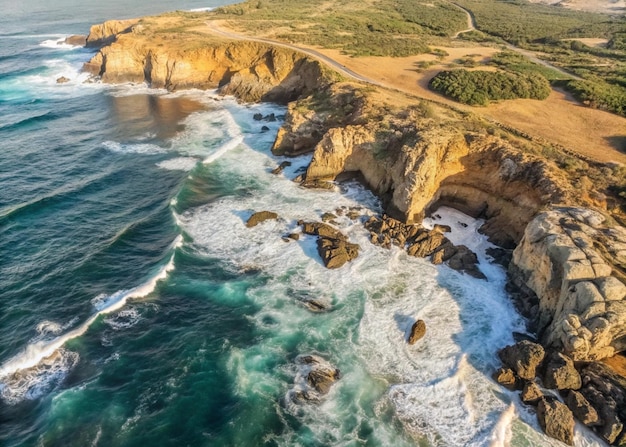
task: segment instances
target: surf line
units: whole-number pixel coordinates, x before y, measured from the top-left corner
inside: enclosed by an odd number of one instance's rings
[[[52,340],[43,340],[30,344],[22,351],[0,366],[0,379],[13,374],[18,371],[34,367],[43,360],[51,356],[68,341],[84,334],[100,315],[110,313],[123,307],[128,299],[145,297],[153,291],[159,281],[166,278],[169,272],[174,269],[174,259],[175,253],[172,253],[167,264],[160,269],[157,273],[142,284],[134,288],[117,292],[108,297],[104,302],[96,307],[96,312],[80,326]],[[182,245],[182,236],[178,236],[172,244],[171,248],[176,249]]]

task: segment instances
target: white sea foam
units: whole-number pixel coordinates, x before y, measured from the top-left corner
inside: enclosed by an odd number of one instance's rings
[[[206,12],[211,11],[216,8],[212,7],[204,7],[202,8],[196,8],[190,9],[187,11],[194,12]]]
[[[196,158],[190,157],[178,157],[171,159],[167,160],[157,163],[157,166],[163,169],[170,170],[190,171],[197,165],[198,161]]]
[[[79,326],[51,340],[43,340],[29,344],[24,350],[0,365],[0,382],[2,386],[2,397],[7,396],[7,402],[14,402],[17,396],[29,396],[18,390],[27,389],[39,389],[39,384],[51,380],[50,376],[52,373],[53,378],[71,369],[75,362],[62,361],[59,367],[50,368],[48,359],[53,359],[53,365],[57,364],[57,358],[71,357],[68,351],[62,350],[62,346],[69,340],[81,336],[101,314],[108,314],[122,308],[126,303],[128,299],[144,297],[153,291],[159,281],[165,278],[174,267],[174,254],[172,254],[168,263],[146,282],[132,289],[125,291],[119,291],[107,297],[100,296],[93,301],[96,311],[92,316]],[[177,247],[182,243],[182,238],[178,237],[172,246]],[[21,378],[16,383],[15,377]],[[63,351],[69,354],[63,355]]]
[[[110,326],[113,330],[119,330],[126,329],[133,326],[139,322],[141,318],[141,316],[137,308],[133,307],[128,307],[130,308],[125,308],[116,313],[111,316],[104,319],[104,322]]]
[[[477,230],[482,223],[452,209],[440,209],[437,217],[426,220],[424,225],[445,224],[452,226],[451,240],[475,250],[487,281],[475,279],[444,266],[433,266],[426,260],[413,258],[397,248],[386,250],[371,244],[363,227],[342,215],[336,219],[341,230],[361,246],[360,257],[338,270],[325,270],[319,258],[314,237],[303,235],[298,242],[283,243],[281,236],[298,230],[297,219],[319,220],[322,213],[341,207],[361,207],[364,216],[379,210],[377,199],[358,185],[341,186],[340,192],[304,190],[289,180],[310,158],[300,158],[279,177],[268,172],[280,162],[259,150],[253,141],[235,151],[225,152],[217,161],[225,172],[255,178],[260,190],[245,197],[223,198],[175,217],[192,239],[197,252],[221,259],[235,271],[261,270],[270,278],[261,287],[249,290],[244,298],[239,291],[216,294],[232,306],[251,299],[263,310],[249,317],[259,332],[260,344],[244,349],[232,349],[228,367],[235,380],[237,391],[244,399],[255,395],[266,396],[268,389],[284,389],[299,375],[287,353],[290,339],[303,337],[302,345],[325,347],[324,357],[342,370],[342,378],[320,405],[286,408],[294,416],[299,418],[316,439],[325,439],[333,445],[350,445],[358,436],[358,428],[346,429],[345,420],[374,424],[377,440],[385,445],[402,445],[405,441],[390,429],[391,424],[372,420],[372,407],[382,418],[390,409],[416,439],[431,445],[496,446],[515,445],[520,438],[533,445],[559,445],[539,431],[534,414],[528,418],[517,398],[492,381],[489,374],[498,366],[496,351],[513,340],[512,333],[526,327],[505,293],[506,275],[502,268],[490,262],[484,250],[492,245]],[[329,299],[334,304],[330,312],[314,315],[298,302],[304,295]],[[407,331],[417,318],[426,320],[427,335],[412,347],[406,343]],[[274,210],[280,218],[247,229],[244,224],[253,211]],[[271,438],[279,445],[291,445],[300,438],[290,432]],[[576,445],[599,445],[577,429]],[[277,370],[266,366],[283,360],[287,366]],[[232,119],[241,119],[247,111],[237,110]],[[352,333],[343,332],[356,325],[359,331]]]
[[[112,141],[106,141],[101,144],[101,146],[113,152],[121,153],[134,154],[156,154],[165,153],[169,151],[155,144],[143,143],[123,143]]]
[[[65,43],[65,36],[57,39],[47,39],[40,43],[40,46],[47,48],[53,49],[64,50],[72,50],[84,48],[81,46],[77,46]]]

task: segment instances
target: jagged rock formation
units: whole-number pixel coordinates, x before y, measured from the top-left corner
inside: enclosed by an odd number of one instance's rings
[[[330,225],[325,223],[313,222],[298,222],[302,225],[303,233],[318,236],[317,244],[318,252],[323,261],[325,266],[330,269],[338,268],[357,257],[360,246],[358,244],[350,243],[345,235]]]
[[[130,19],[126,20],[112,20],[104,22],[104,23],[91,26],[89,34],[86,38],[84,45],[88,47],[97,47],[110,44],[116,40],[118,35],[126,33],[131,31],[134,25],[138,23],[141,19]]]
[[[384,248],[389,248],[393,245],[406,249],[409,255],[422,258],[429,257],[432,263],[436,265],[444,263],[455,270],[463,272],[480,279],[487,279],[478,267],[478,258],[470,249],[463,245],[456,246],[444,236],[444,232],[450,231],[449,227],[441,225],[435,225],[433,229],[429,230],[418,225],[406,225],[402,222],[384,215],[382,218],[372,217],[365,223],[365,227],[370,231],[370,239],[373,244],[382,246]]]
[[[295,359],[299,369],[295,379],[294,388],[288,392],[287,396],[289,400],[296,402],[308,401],[311,402],[319,402],[324,395],[328,393],[335,382],[340,379],[340,370],[331,365],[328,361],[316,355],[300,355]]]
[[[540,336],[545,344],[566,354],[576,360],[596,360],[611,356],[626,349],[626,285],[622,282],[626,263],[626,228],[610,225],[602,214],[587,209],[562,207],[541,213],[529,224],[519,245],[515,250],[510,269],[513,282],[539,297],[539,306],[536,317]]]

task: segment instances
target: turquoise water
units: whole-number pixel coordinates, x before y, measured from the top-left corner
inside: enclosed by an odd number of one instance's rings
[[[297,229],[297,219],[315,219],[338,208],[357,209],[364,218],[380,211],[378,200],[356,183],[342,184],[336,192],[303,190],[290,180],[309,162],[300,157],[279,177],[269,172],[282,161],[268,151],[280,124],[253,121],[254,113],[284,115],[285,109],[271,105],[243,105],[207,92],[192,91],[170,94],[140,86],[107,86],[84,83],[78,67],[92,55],[88,50],[56,45],[64,35],[85,32],[91,23],[164,11],[215,6],[217,2],[84,2],[3,4],[0,36],[0,446],[251,446],[558,445],[539,434],[533,415],[489,379],[498,348],[513,341],[511,334],[524,328],[504,292],[505,274],[483,255],[487,242],[475,231],[481,223],[448,209],[440,212],[454,228],[453,237],[477,250],[488,281],[479,281],[397,251],[372,246],[362,225],[344,216],[337,219],[343,231],[363,247],[359,258],[341,269],[329,272],[321,263],[311,236],[286,244],[280,237]],[[296,357],[303,354],[317,354],[342,370],[342,378],[318,404],[295,403],[291,395],[302,385]],[[428,335],[413,347],[404,342],[406,331],[417,317],[427,321]],[[248,230],[243,223],[252,212],[266,209],[278,212],[281,217]],[[329,311],[313,314],[302,302],[313,298],[329,304]],[[592,436],[580,429],[576,445],[598,445]],[[55,84],[59,75],[71,78],[69,84]]]

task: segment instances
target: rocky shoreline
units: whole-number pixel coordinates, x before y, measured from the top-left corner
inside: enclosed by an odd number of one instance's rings
[[[370,219],[365,225],[373,243],[386,247],[397,246],[414,256],[429,257],[434,264],[443,263],[473,276],[482,277],[474,254],[465,247],[453,245],[445,236],[446,228],[424,229],[418,223],[438,206],[447,205],[486,221],[481,230],[502,249],[515,299],[540,343],[522,342],[499,353],[504,367],[496,373],[496,380],[511,389],[523,389],[522,400],[537,407],[538,417],[544,432],[569,444],[573,442],[573,415],[613,445],[626,445],[626,400],[625,381],[598,361],[626,350],[626,229],[622,225],[626,211],[625,201],[569,177],[567,172],[532,148],[532,143],[494,132],[492,128],[470,116],[414,98],[409,104],[395,105],[399,93],[339,79],[318,61],[290,50],[254,42],[235,41],[195,35],[203,45],[163,45],[167,36],[154,40],[150,20],[143,20],[110,22],[92,27],[85,44],[103,46],[84,69],[107,82],[143,82],[172,90],[184,88],[214,88],[245,101],[269,101],[288,104],[288,113],[272,149],[276,155],[290,156],[313,152],[313,158],[306,172],[299,180],[304,186],[323,187],[345,174],[358,175],[384,202],[387,215]],[[327,268],[338,268],[358,255],[358,247],[326,222],[299,222],[304,233],[318,236],[318,251]],[[270,213],[259,216],[248,226],[277,217]],[[558,389],[558,393],[541,390]]]

